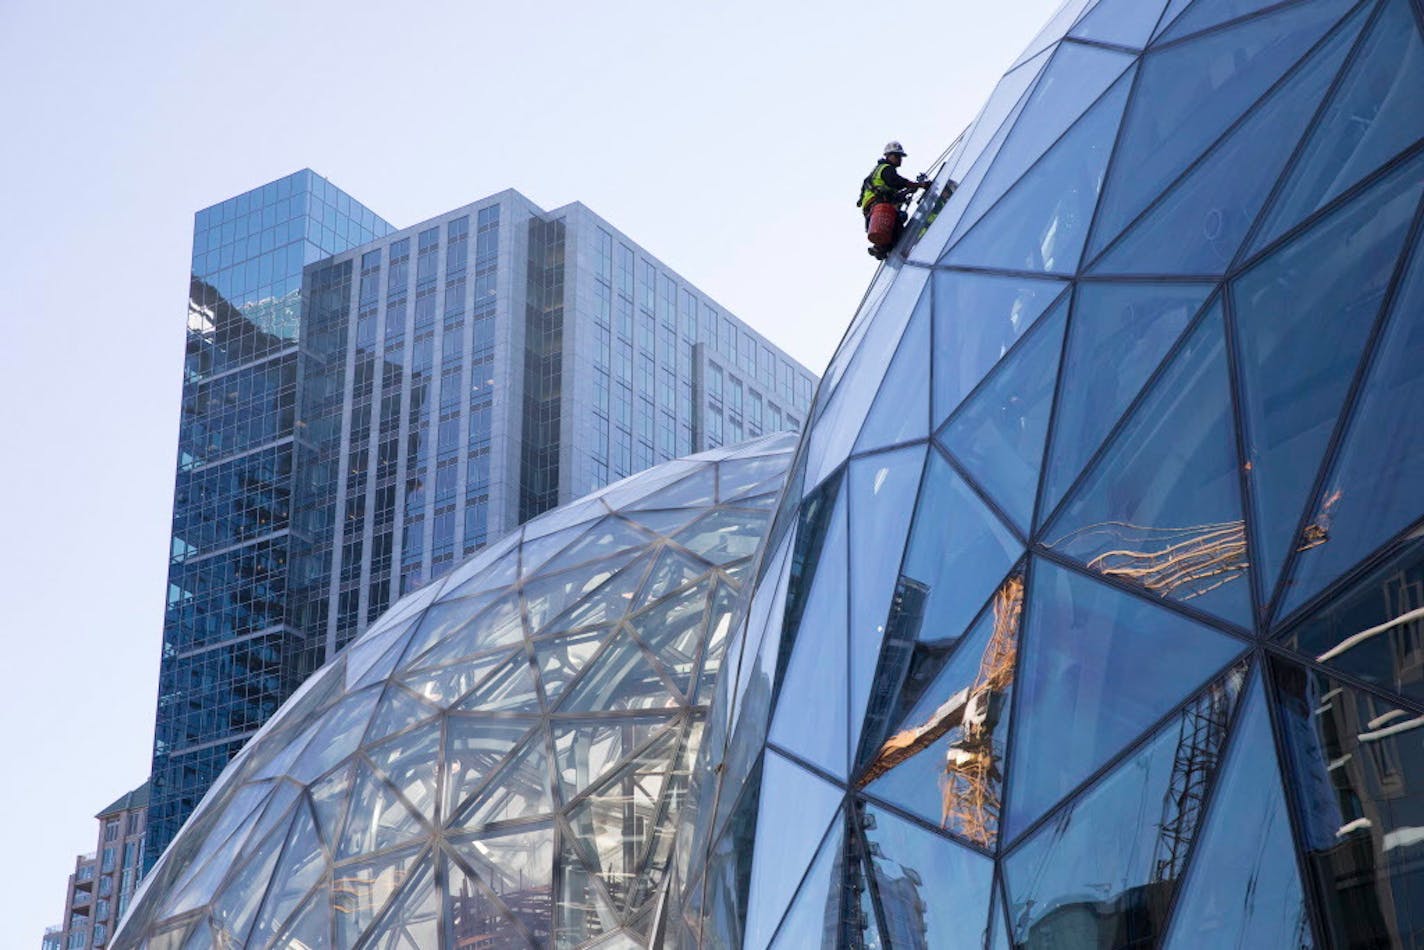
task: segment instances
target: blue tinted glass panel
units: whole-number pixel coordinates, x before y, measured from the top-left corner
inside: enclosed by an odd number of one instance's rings
[[[1365,13],[1362,9],[1304,64],[1287,83],[1270,96],[1205,159],[1183,178],[1090,269],[1096,273],[1168,274],[1219,274],[1226,270],[1315,109],[1363,22]]]
[[[1348,0],[1311,0],[1266,16],[1147,54],[1099,211],[1089,248],[1090,257],[1095,255],[1194,159],[1315,43],[1351,4]]]
[[[1127,71],[1101,98],[985,216],[942,258],[943,263],[1067,274],[1075,272],[1093,215],[1131,81],[1132,70]]]
[[[978,220],[1106,89],[1134,61],[1131,54],[1076,44],[1066,43],[1057,48],[992,165],[986,172],[955,231],[955,240]]]
[[[840,917],[840,900],[843,889],[837,870],[843,863],[842,852],[845,821],[838,814],[830,832],[823,843],[771,945],[775,948],[790,950],[809,947],[834,945]]]
[[[1424,744],[1420,740],[1424,717],[1341,682],[1285,663],[1272,663],[1287,756],[1286,785],[1302,824],[1297,837],[1304,854],[1307,883],[1324,923],[1323,944],[1332,947],[1409,947],[1424,939],[1424,881],[1419,862],[1424,791]]]
[[[753,866],[745,929],[745,946],[765,947],[787,909],[804,874],[828,829],[833,815],[841,801],[842,792],[772,751],[767,751],[761,784],[760,805],[756,818],[756,854],[776,854],[778,859],[757,861]]]
[[[858,453],[925,437],[928,433],[930,384],[930,326],[932,317],[929,298],[927,293],[912,316],[888,369],[884,373],[879,392],[867,415],[854,449]]]
[[[1161,14],[1164,3],[1159,0],[1102,0],[1071,30],[1070,36],[1137,48],[1145,46]]]
[[[1418,486],[1424,483],[1424,415],[1406,408],[1424,405],[1424,323],[1418,316],[1424,309],[1424,252],[1416,245],[1403,283],[1393,303],[1338,458],[1309,521],[1290,583],[1284,594],[1285,611],[1291,610],[1419,518],[1424,509]],[[1420,162],[1415,162],[1413,174],[1417,179]]]
[[[1191,860],[1183,893],[1174,916],[1168,950],[1215,946],[1301,948],[1313,945],[1294,852],[1288,813],[1281,782],[1265,697],[1259,675],[1253,675],[1244,708],[1230,738],[1227,762],[1212,800],[1209,817]],[[1205,788],[1187,784],[1185,801],[1198,806]],[[1188,761],[1198,764],[1204,755]]]
[[[1013,353],[996,367],[984,384],[953,416],[939,437],[968,473],[1027,534],[1030,528],[1044,450],[1044,443],[1056,382],[1069,303],[1062,299]]]
[[[1073,303],[1061,390],[1043,489],[1043,512],[1051,511],[1183,330],[1212,287],[1206,284],[1134,283],[1113,284],[1093,282],[1080,285]]]
[[[848,611],[846,505],[842,491],[816,562],[810,592],[796,629],[797,635],[780,693],[784,700],[778,704],[769,736],[770,740],[839,777],[846,776],[848,751],[846,702],[848,691],[847,660],[847,623]],[[802,701],[806,696],[819,697],[815,704]]]
[[[1278,575],[1343,402],[1386,291],[1424,183],[1418,180],[1418,162],[1409,178],[1397,174],[1255,266],[1236,282],[1234,294],[1251,486],[1254,492],[1261,581],[1269,589]]]
[[[1005,827],[1010,840],[1139,735],[1243,650],[1239,642],[1138,597],[1124,593],[1044,560],[1033,566],[1021,664],[1019,717],[1015,724],[1010,802]]]
[[[898,570],[906,548],[906,538],[920,480],[926,451],[922,446],[898,450],[854,461],[850,467],[848,491],[851,565],[850,610],[851,748],[858,742],[863,714],[876,672]]]
[[[1195,0],[1185,12],[1174,20],[1162,34],[1162,42],[1184,37],[1211,26],[1229,21],[1275,4],[1279,0]]]
[[[1419,107],[1420,90],[1424,88],[1424,48],[1407,2],[1392,0],[1376,22],[1315,129],[1252,246],[1257,249],[1355,183],[1424,135],[1424,110]]]
[[[1003,864],[1016,946],[1038,947],[1145,947],[1157,945],[1164,935],[1166,916],[1202,813],[1180,794],[1179,763],[1193,759],[1205,782],[1213,778],[1230,717],[1244,677],[1244,667],[1237,667],[1209,686],[1171,719],[1143,746],[1015,850]]]
[[[933,372],[933,421],[937,427],[1008,350],[1046,310],[1065,285],[1060,281],[952,272],[936,272],[933,285],[934,333]]]
[[[1104,454],[1066,502],[1047,530],[1047,545],[1104,574],[1139,585],[1157,595],[1183,601],[1249,628],[1252,621],[1244,527],[1241,511],[1235,440],[1219,303],[1198,326]]]
[[[954,946],[965,936],[966,920],[980,920],[990,902],[993,866],[990,860],[878,807],[863,806],[865,837],[873,862],[877,918],[883,926],[884,947],[923,947]]]

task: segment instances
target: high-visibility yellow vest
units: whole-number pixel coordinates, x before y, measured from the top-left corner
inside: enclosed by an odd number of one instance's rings
[[[889,201],[894,199],[894,189],[885,183],[883,176],[885,170],[892,167],[888,162],[880,161],[871,174],[864,180],[861,195],[856,207],[864,209],[877,201]]]

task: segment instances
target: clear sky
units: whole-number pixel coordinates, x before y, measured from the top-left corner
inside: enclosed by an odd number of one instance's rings
[[[965,127],[1002,73],[1057,6],[1056,0],[873,3],[479,2],[127,2],[0,0],[0,406],[1,598],[7,684],[0,692],[0,812],[6,823],[6,860],[0,863],[0,945],[37,948],[45,925],[58,922],[73,856],[94,847],[94,812],[144,779],[149,764],[173,476],[192,212],[305,166],[315,169],[400,228],[511,186],[548,208],[580,199],[817,372],[830,357],[872,272],[853,197],[888,137],[908,147],[907,170],[920,171]]]

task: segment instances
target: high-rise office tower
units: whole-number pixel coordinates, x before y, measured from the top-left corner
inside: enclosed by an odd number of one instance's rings
[[[800,429],[815,381],[812,374],[597,215],[577,202],[547,213],[515,191],[503,191],[400,232],[308,170],[198,212],[170,571],[156,731],[147,861],[155,860],[228,760],[305,677],[399,598],[534,515],[661,461],[769,432]]]

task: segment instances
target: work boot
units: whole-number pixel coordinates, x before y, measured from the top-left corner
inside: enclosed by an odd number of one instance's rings
[[[888,253],[888,249],[876,246],[867,247],[867,253],[876,259],[883,261],[886,257]]]

